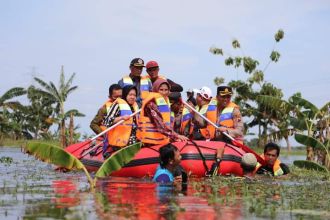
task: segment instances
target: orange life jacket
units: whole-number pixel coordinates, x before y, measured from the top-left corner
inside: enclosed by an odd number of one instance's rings
[[[145,108],[147,104],[151,101],[155,102],[162,117],[164,123],[169,127],[171,126],[170,106],[169,99],[164,97],[158,93],[155,93],[151,92],[147,98],[143,101],[142,109],[139,120],[139,124],[137,134],[138,139],[142,142],[144,143],[155,144],[165,144],[169,143],[170,139],[166,136],[158,131],[158,130],[155,126],[151,121],[149,117],[145,115]]]
[[[220,115],[218,115],[217,124],[224,127],[227,127],[228,129],[229,130],[234,128],[233,113],[234,109],[237,108],[239,109],[239,106],[232,102],[230,102],[222,111]],[[243,143],[243,137],[233,137],[233,138],[241,143]]]
[[[108,140],[108,144],[111,146],[123,147],[127,146],[129,138],[131,134],[133,123],[133,117],[130,117],[130,118],[111,130],[107,133]],[[117,103],[119,106],[120,116],[130,115],[133,113],[130,107],[126,101],[118,97],[114,103]],[[137,103],[134,103],[133,107],[135,112],[139,110],[138,107]]]
[[[274,164],[273,166],[273,170],[274,176],[279,176],[284,174],[284,172],[281,168],[280,166],[281,162],[279,159],[277,159]],[[259,163],[258,162],[254,171],[255,174],[262,165]],[[262,154],[259,156],[263,159],[265,159],[264,154]]]
[[[151,83],[149,78],[147,77],[149,76],[141,76],[140,83],[140,88],[138,88],[140,92],[140,96],[142,100],[146,98],[151,90],[153,89],[151,88],[150,87]],[[126,76],[122,78],[124,79],[123,80],[124,86],[129,85],[133,85],[133,81],[130,76]]]
[[[192,115],[187,107],[184,107],[182,111],[181,121],[180,134],[185,135],[186,135],[185,133],[186,127],[190,124],[193,117],[193,115]],[[190,126],[189,129],[188,134],[191,134],[193,130],[193,126]]]
[[[104,108],[105,106],[106,110],[106,114],[110,113],[109,112],[110,108],[114,102],[110,99],[108,99],[103,105]],[[103,125],[100,125],[101,130],[103,131],[107,129],[107,127]]]
[[[217,107],[217,103],[216,99],[212,99],[209,103],[205,105],[200,108],[197,106],[196,105],[196,110],[207,118],[212,122],[215,124],[216,123]],[[207,124],[206,128],[201,128],[200,131],[202,136],[206,139],[213,139],[215,135],[216,128],[214,126],[207,122]]]

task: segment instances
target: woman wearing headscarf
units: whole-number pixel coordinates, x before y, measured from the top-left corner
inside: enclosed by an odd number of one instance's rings
[[[104,157],[107,157],[110,153],[119,149],[126,146],[133,144],[137,142],[136,136],[137,128],[137,115],[130,117],[130,115],[139,110],[137,103],[136,104],[137,91],[136,87],[130,85],[123,87],[122,98],[117,98],[112,106],[110,111],[115,111],[114,116],[105,119],[107,127],[109,127],[115,124],[121,120],[124,120],[124,122],[111,130],[107,133],[107,137],[106,141],[109,143],[105,143],[104,146],[111,146],[112,150],[109,152],[104,148],[103,153]]]
[[[138,139],[142,142],[146,144],[167,144],[171,141],[185,141],[189,139],[182,135],[177,134],[171,127],[171,114],[169,98],[170,86],[166,79],[157,79],[153,84],[153,90],[143,102],[142,109],[139,120],[139,128],[137,134]]]

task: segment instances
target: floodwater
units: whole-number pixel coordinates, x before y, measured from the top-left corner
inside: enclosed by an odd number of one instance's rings
[[[90,191],[88,182],[83,172],[73,172],[63,173],[55,171],[53,166],[37,160],[33,157],[22,153],[20,148],[0,147],[0,158],[9,157],[14,160],[7,162],[0,162],[0,219],[204,219],[271,219],[330,219],[330,206],[328,202],[318,210],[319,206],[307,208],[309,212],[300,211],[305,206],[292,207],[291,200],[283,197],[281,193],[285,185],[295,185],[287,180],[281,183],[274,183],[268,180],[268,186],[274,186],[275,190],[269,198],[260,197],[265,203],[261,203],[253,194],[249,196],[248,189],[258,186],[252,182],[239,179],[229,181],[225,180],[222,185],[209,179],[190,180],[187,191],[177,191],[171,187],[159,186],[148,179],[110,178],[98,181],[95,191]],[[284,159],[284,161],[303,159],[302,155]],[[261,190],[256,187],[255,191]]]

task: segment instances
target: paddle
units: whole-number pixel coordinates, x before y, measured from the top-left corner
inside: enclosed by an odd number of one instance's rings
[[[85,141],[86,143],[85,142],[82,146],[78,147],[80,148],[87,145],[88,144],[95,140],[99,137],[116,127],[124,122],[126,120],[121,120],[119,121],[115,124],[103,131],[94,137],[90,139]],[[97,145],[95,145],[92,147],[87,151],[82,154],[78,159],[80,159],[87,155],[88,154],[92,151],[97,147],[101,145],[99,144]],[[130,118],[134,116],[140,112],[141,112],[142,109],[139,109],[139,110],[135,112],[128,116],[130,117]]]
[[[241,148],[242,149],[246,152],[254,154],[256,156],[257,160],[260,164],[264,165],[266,164],[263,158],[262,158],[255,152],[247,146],[237,141],[227,133],[226,132],[222,132],[223,136],[224,135],[231,140],[232,144],[236,146]],[[209,120],[208,118],[201,114],[195,109],[183,100],[180,101],[187,107],[193,111],[209,123],[216,128],[219,128],[216,124]]]

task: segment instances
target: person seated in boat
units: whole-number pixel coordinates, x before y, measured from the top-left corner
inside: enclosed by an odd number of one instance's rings
[[[130,71],[129,75],[125,76],[117,82],[122,88],[128,85],[132,85],[136,87],[138,92],[137,95],[137,102],[139,106],[139,108],[142,104],[142,100],[145,99],[152,90],[152,84],[150,80],[147,76],[142,76],[141,77],[144,66],[145,68],[143,59],[139,58],[134,58],[130,63]]]
[[[109,110],[113,112],[113,114],[105,119],[105,123],[107,127],[111,126],[124,119],[124,122],[112,129],[107,133],[107,137],[104,142],[103,155],[106,159],[113,152],[122,148],[133,144],[137,142],[137,138],[136,138],[138,115],[130,116],[130,115],[139,110],[137,103],[136,104],[137,89],[135,86],[130,85],[123,87],[122,98],[117,98]],[[109,145],[111,148],[109,151]]]
[[[195,107],[197,103],[196,104],[196,99],[194,97],[194,93],[192,89],[188,89],[186,93],[187,97],[187,101],[186,102],[192,106]]]
[[[264,148],[264,153],[260,156],[265,160],[266,164],[267,165],[262,166],[262,165],[258,163],[256,167],[255,172],[257,174],[264,174],[274,176],[278,176],[285,175],[290,173],[290,171],[287,165],[281,162],[278,158],[280,154],[280,147],[276,144],[271,142],[267,144],[266,144]]]
[[[109,88],[109,92],[108,99],[102,106],[98,111],[96,115],[93,119],[90,124],[90,128],[97,134],[101,133],[102,131],[106,130],[106,126],[104,125],[104,121],[106,117],[108,117],[113,114],[112,113],[110,110],[110,108],[116,99],[122,96],[122,89],[120,85],[118,84],[112,84]]]
[[[216,95],[217,101],[217,126],[219,127],[216,132],[214,140],[227,142],[228,140],[223,133],[224,132],[228,133],[232,137],[239,142],[243,143],[244,126],[241,114],[239,108],[240,107],[231,101],[232,92],[232,88],[228,86],[219,86],[217,89],[217,97]]]
[[[169,96],[169,100],[171,105],[171,117],[173,118],[172,125],[174,131],[185,136],[189,136],[191,132],[192,127],[191,122],[192,115],[187,107],[185,107],[183,103],[181,101],[181,93],[179,92],[171,92]]]
[[[197,104],[195,108],[199,113],[214,123],[216,123],[216,100],[212,98],[212,94],[211,89],[205,86],[200,89],[194,89],[193,91],[197,94],[196,98],[196,102]],[[192,124],[194,125],[192,135],[192,139],[197,140],[209,140],[214,138],[215,131],[215,127],[209,123],[193,111],[189,111],[193,116]]]
[[[159,149],[159,153],[160,165],[158,166],[154,176],[153,179],[154,182],[163,183],[173,183],[173,185],[177,187],[181,187],[182,185],[187,183],[187,175],[186,173],[180,164],[181,160],[181,156],[179,151],[177,147],[172,144],[168,144],[163,146]]]
[[[143,102],[142,109],[140,114],[139,123],[139,128],[137,134],[138,139],[145,145],[167,144],[171,141],[187,141],[188,138],[175,132],[171,127],[170,106],[169,98],[168,97],[170,89],[169,83],[164,79],[157,79],[153,84],[153,91]]]
[[[158,63],[155,61],[148,61],[146,65],[146,70],[148,74],[147,76],[151,81],[153,84],[157,79],[161,78],[167,80],[170,85],[170,92],[181,92],[183,91],[183,87],[182,86],[163,76],[159,75],[159,71],[160,69]]]

